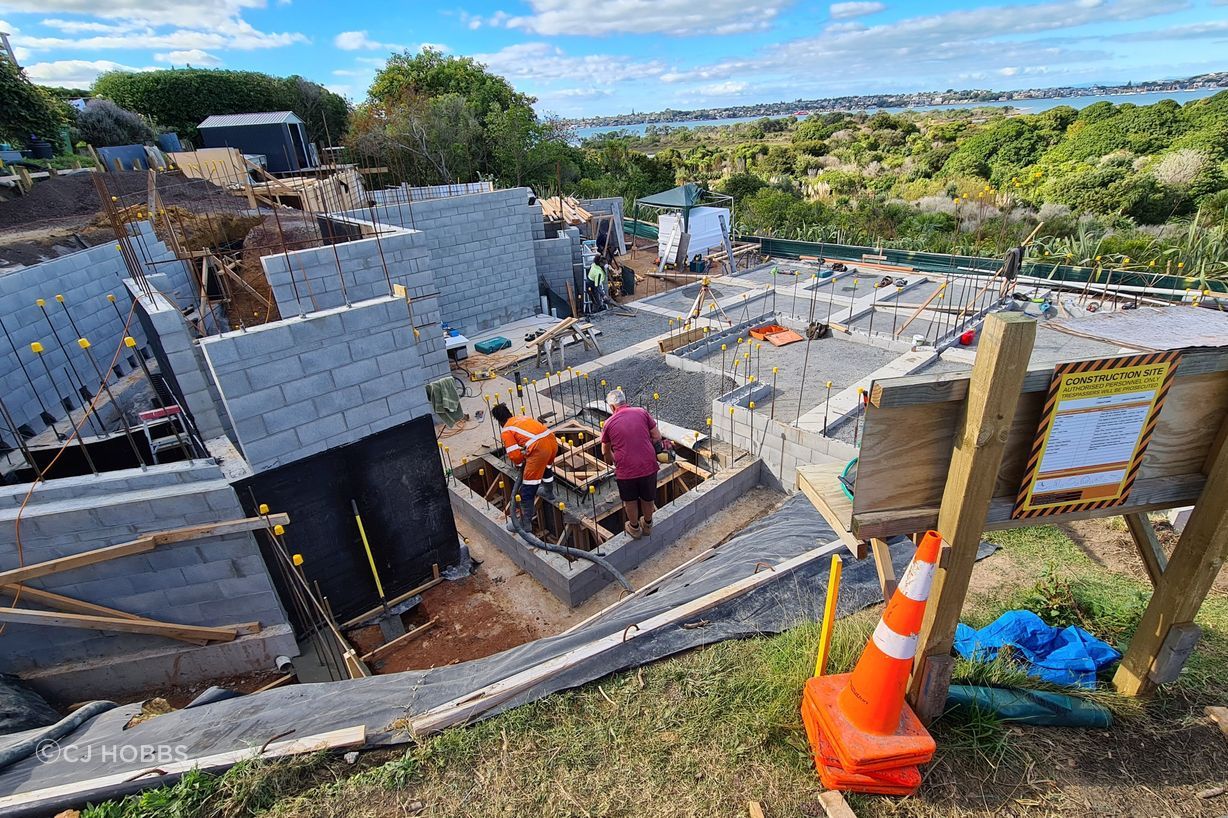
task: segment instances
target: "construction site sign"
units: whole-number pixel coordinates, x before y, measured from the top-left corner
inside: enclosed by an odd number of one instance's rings
[[[1056,367],[1012,516],[1019,519],[1106,508],[1124,504],[1127,500],[1181,357],[1175,350],[1060,364]]]

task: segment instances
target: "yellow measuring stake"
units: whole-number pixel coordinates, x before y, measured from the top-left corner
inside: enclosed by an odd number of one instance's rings
[[[352,507],[360,535],[369,563],[377,589],[378,594],[381,600],[385,599],[385,594],[382,585],[365,530],[361,516],[359,512],[355,501],[352,501]]]
[[[831,639],[835,621],[842,567],[842,561],[838,555],[832,554],[826,600],[821,630],[820,640],[815,667],[814,676],[819,677],[825,673],[830,651]]]

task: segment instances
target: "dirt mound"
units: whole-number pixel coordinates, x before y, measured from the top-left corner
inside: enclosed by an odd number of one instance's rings
[[[102,208],[94,181],[95,173],[77,173],[38,181],[27,195],[0,203],[0,229],[78,224],[84,225],[92,221]],[[158,174],[158,191],[165,205],[182,205],[195,212],[237,212],[247,208],[246,200],[204,180],[187,179],[177,172]],[[115,198],[121,207],[145,202],[147,194],[148,177],[146,173],[109,173],[102,176],[109,195]]]

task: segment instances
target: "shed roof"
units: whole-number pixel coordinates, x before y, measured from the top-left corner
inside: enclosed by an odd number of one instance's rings
[[[295,124],[306,125],[304,121],[291,111],[277,111],[275,112],[262,112],[226,115],[213,115],[208,117],[197,126],[198,130],[208,128],[276,124]]]

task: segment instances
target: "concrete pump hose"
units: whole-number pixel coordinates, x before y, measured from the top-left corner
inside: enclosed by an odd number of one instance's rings
[[[523,528],[515,509],[515,500],[523,484],[523,474],[517,476],[512,492],[513,504],[512,511],[509,516],[516,531],[524,541],[533,547],[550,552],[570,557],[589,561],[601,567],[629,592],[634,593],[634,589],[624,575],[620,572],[604,558],[590,552],[565,546],[547,543]]]
[[[108,701],[91,701],[56,723],[14,744],[0,750],[0,771],[32,755],[49,742],[53,743],[76,730],[79,726],[93,717],[117,707],[116,703]]]

